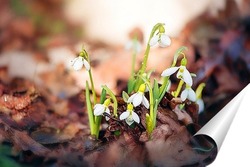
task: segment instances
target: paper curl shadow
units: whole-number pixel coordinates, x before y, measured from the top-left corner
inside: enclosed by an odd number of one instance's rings
[[[193,150],[198,154],[203,155],[201,154],[208,155],[205,159],[201,160],[202,165],[206,166],[210,164],[214,161],[216,157],[218,152],[218,148],[216,142],[210,136],[202,134],[195,135],[196,133],[200,128],[200,126],[196,124],[189,124],[188,126],[187,124],[187,129],[192,136],[193,134],[193,136],[190,141],[190,144]]]

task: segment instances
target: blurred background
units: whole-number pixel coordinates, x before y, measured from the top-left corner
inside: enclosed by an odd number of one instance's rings
[[[106,84],[118,94],[124,88],[124,84],[130,75],[132,50],[125,49],[136,33],[142,46],[136,58],[138,66],[142,59],[148,37],[153,26],[159,22],[165,23],[166,33],[172,38],[172,45],[167,48],[154,47],[151,49],[148,68],[155,69],[154,77],[159,77],[162,71],[170,66],[175,50],[182,46],[187,46],[188,68],[196,74],[194,89],[201,81],[206,83],[203,97],[205,102],[205,110],[200,116],[200,123],[203,124],[217,112],[250,82],[250,0],[205,0],[201,1],[195,0],[136,0],[119,1],[115,0],[67,0],[10,0],[6,1],[1,0],[0,7],[0,78],[1,83],[7,83],[16,78],[30,80],[36,84],[49,90],[56,97],[63,99],[74,95],[84,88],[85,81],[88,77],[87,72],[83,70],[76,72],[71,69],[69,63],[79,52],[83,46],[90,54],[96,88],[100,93],[100,86]],[[175,79],[172,84],[175,85]]]

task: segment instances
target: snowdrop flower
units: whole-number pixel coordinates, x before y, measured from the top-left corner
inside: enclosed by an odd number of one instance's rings
[[[196,102],[199,107],[199,112],[198,110],[199,114],[204,111],[205,105],[204,106],[204,101],[202,99],[202,92],[205,86],[205,83],[201,83],[201,85],[200,83],[196,90],[196,98],[197,98]]]
[[[159,32],[156,35],[151,38],[149,42],[149,45],[152,46],[157,45],[155,44],[159,43],[159,46],[163,47],[170,46],[171,42],[171,41],[170,37],[165,34],[165,29],[163,25],[162,25],[158,27]]]
[[[185,83],[191,86],[192,86],[193,82],[190,72],[186,69],[186,60],[185,58],[183,62],[183,59],[182,62],[180,66],[178,67],[171,67],[163,71],[161,75],[162,76],[164,77],[169,76],[173,74],[178,70],[177,77],[178,79],[182,79]]]
[[[203,112],[205,107],[204,102],[201,98],[200,98],[196,100],[196,102],[199,107],[199,111],[198,112],[199,114]]]
[[[161,33],[158,34],[152,37],[149,43],[149,44],[151,47],[157,44],[158,42],[160,47],[165,47],[170,46],[171,42],[171,41],[170,37],[165,34]]]
[[[96,104],[94,107],[94,115],[97,116],[103,115],[104,112],[110,115],[110,111],[108,107],[110,103],[110,99],[106,99],[103,104]],[[105,117],[108,122],[109,118],[110,117],[105,116],[107,117]]]
[[[90,68],[90,65],[87,60],[82,57],[83,56],[79,56],[77,57],[71,61],[71,66],[73,66],[74,70],[79,71],[83,66],[84,65],[87,71],[88,70],[89,72]]]
[[[147,99],[144,95],[145,89],[146,91],[146,86],[145,84],[141,84],[139,88],[138,92],[129,97],[129,98],[127,102],[130,103],[132,102],[135,107],[139,106],[142,103],[148,110],[149,106],[149,101]]]
[[[119,118],[121,119],[119,120],[124,120],[124,118],[126,122],[129,126],[135,122],[140,123],[140,119],[138,115],[137,116],[137,112],[136,114],[133,109],[133,106],[130,102],[127,106],[127,110],[121,114]]]
[[[188,99],[193,102],[197,101],[196,100],[196,95],[193,89],[188,85],[186,85],[186,87],[184,91],[182,91],[181,96],[181,100],[184,101],[187,99]]]
[[[136,52],[134,53],[140,53],[142,49],[141,43],[137,40],[133,41],[135,40],[133,40],[129,41],[125,46],[126,51],[127,50],[132,50]]]

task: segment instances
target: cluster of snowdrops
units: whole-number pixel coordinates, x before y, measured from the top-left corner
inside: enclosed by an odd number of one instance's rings
[[[184,51],[188,49],[184,46],[179,48],[175,53],[171,67],[164,70],[161,75],[163,81],[161,85],[155,78],[152,83],[150,78],[152,71],[146,71],[148,58],[151,47],[157,44],[161,47],[166,47],[171,45],[171,40],[169,36],[165,34],[164,23],[158,23],[153,28],[150,35],[145,52],[143,61],[138,71],[134,72],[133,66],[130,79],[128,81],[128,88],[127,92],[123,91],[122,95],[123,99],[127,104],[127,110],[118,116],[117,111],[118,104],[115,94],[106,86],[102,86],[102,91],[99,103],[97,100],[93,78],[91,71],[90,58],[85,49],[80,52],[78,57],[71,61],[71,64],[75,70],[80,70],[85,67],[89,74],[92,94],[90,91],[90,87],[88,81],[86,81],[86,99],[88,114],[91,135],[95,136],[97,139],[99,136],[100,125],[103,117],[108,121],[112,117],[125,121],[130,126],[135,123],[140,124],[140,118],[133,108],[141,105],[148,109],[148,113],[146,113],[146,129],[149,136],[156,126],[156,119],[158,106],[165,94],[169,89],[171,83],[169,77],[175,73],[179,81],[178,85],[175,91],[170,92],[174,98],[180,98],[183,103],[180,107],[184,108],[187,99],[198,104],[200,112],[204,109],[204,103],[202,99],[202,91],[205,85],[204,82],[197,87],[196,92],[192,89],[193,81],[192,77],[197,76],[194,74],[189,72],[187,68],[187,59]],[[135,53],[138,51],[139,44],[136,40],[132,43]],[[177,66],[177,62],[181,55],[181,59],[180,66]],[[109,108],[111,104],[113,108],[112,114]],[[149,100],[145,95],[146,91],[149,95]]]

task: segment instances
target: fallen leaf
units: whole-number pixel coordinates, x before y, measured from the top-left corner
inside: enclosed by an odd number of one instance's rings
[[[63,131],[59,130],[61,129],[57,129],[50,127],[45,127],[35,131],[31,133],[31,137],[36,141],[42,144],[51,144],[67,142],[68,141],[75,137],[76,133],[81,129],[86,128],[88,128],[78,123],[72,123],[68,125],[67,125]]]

